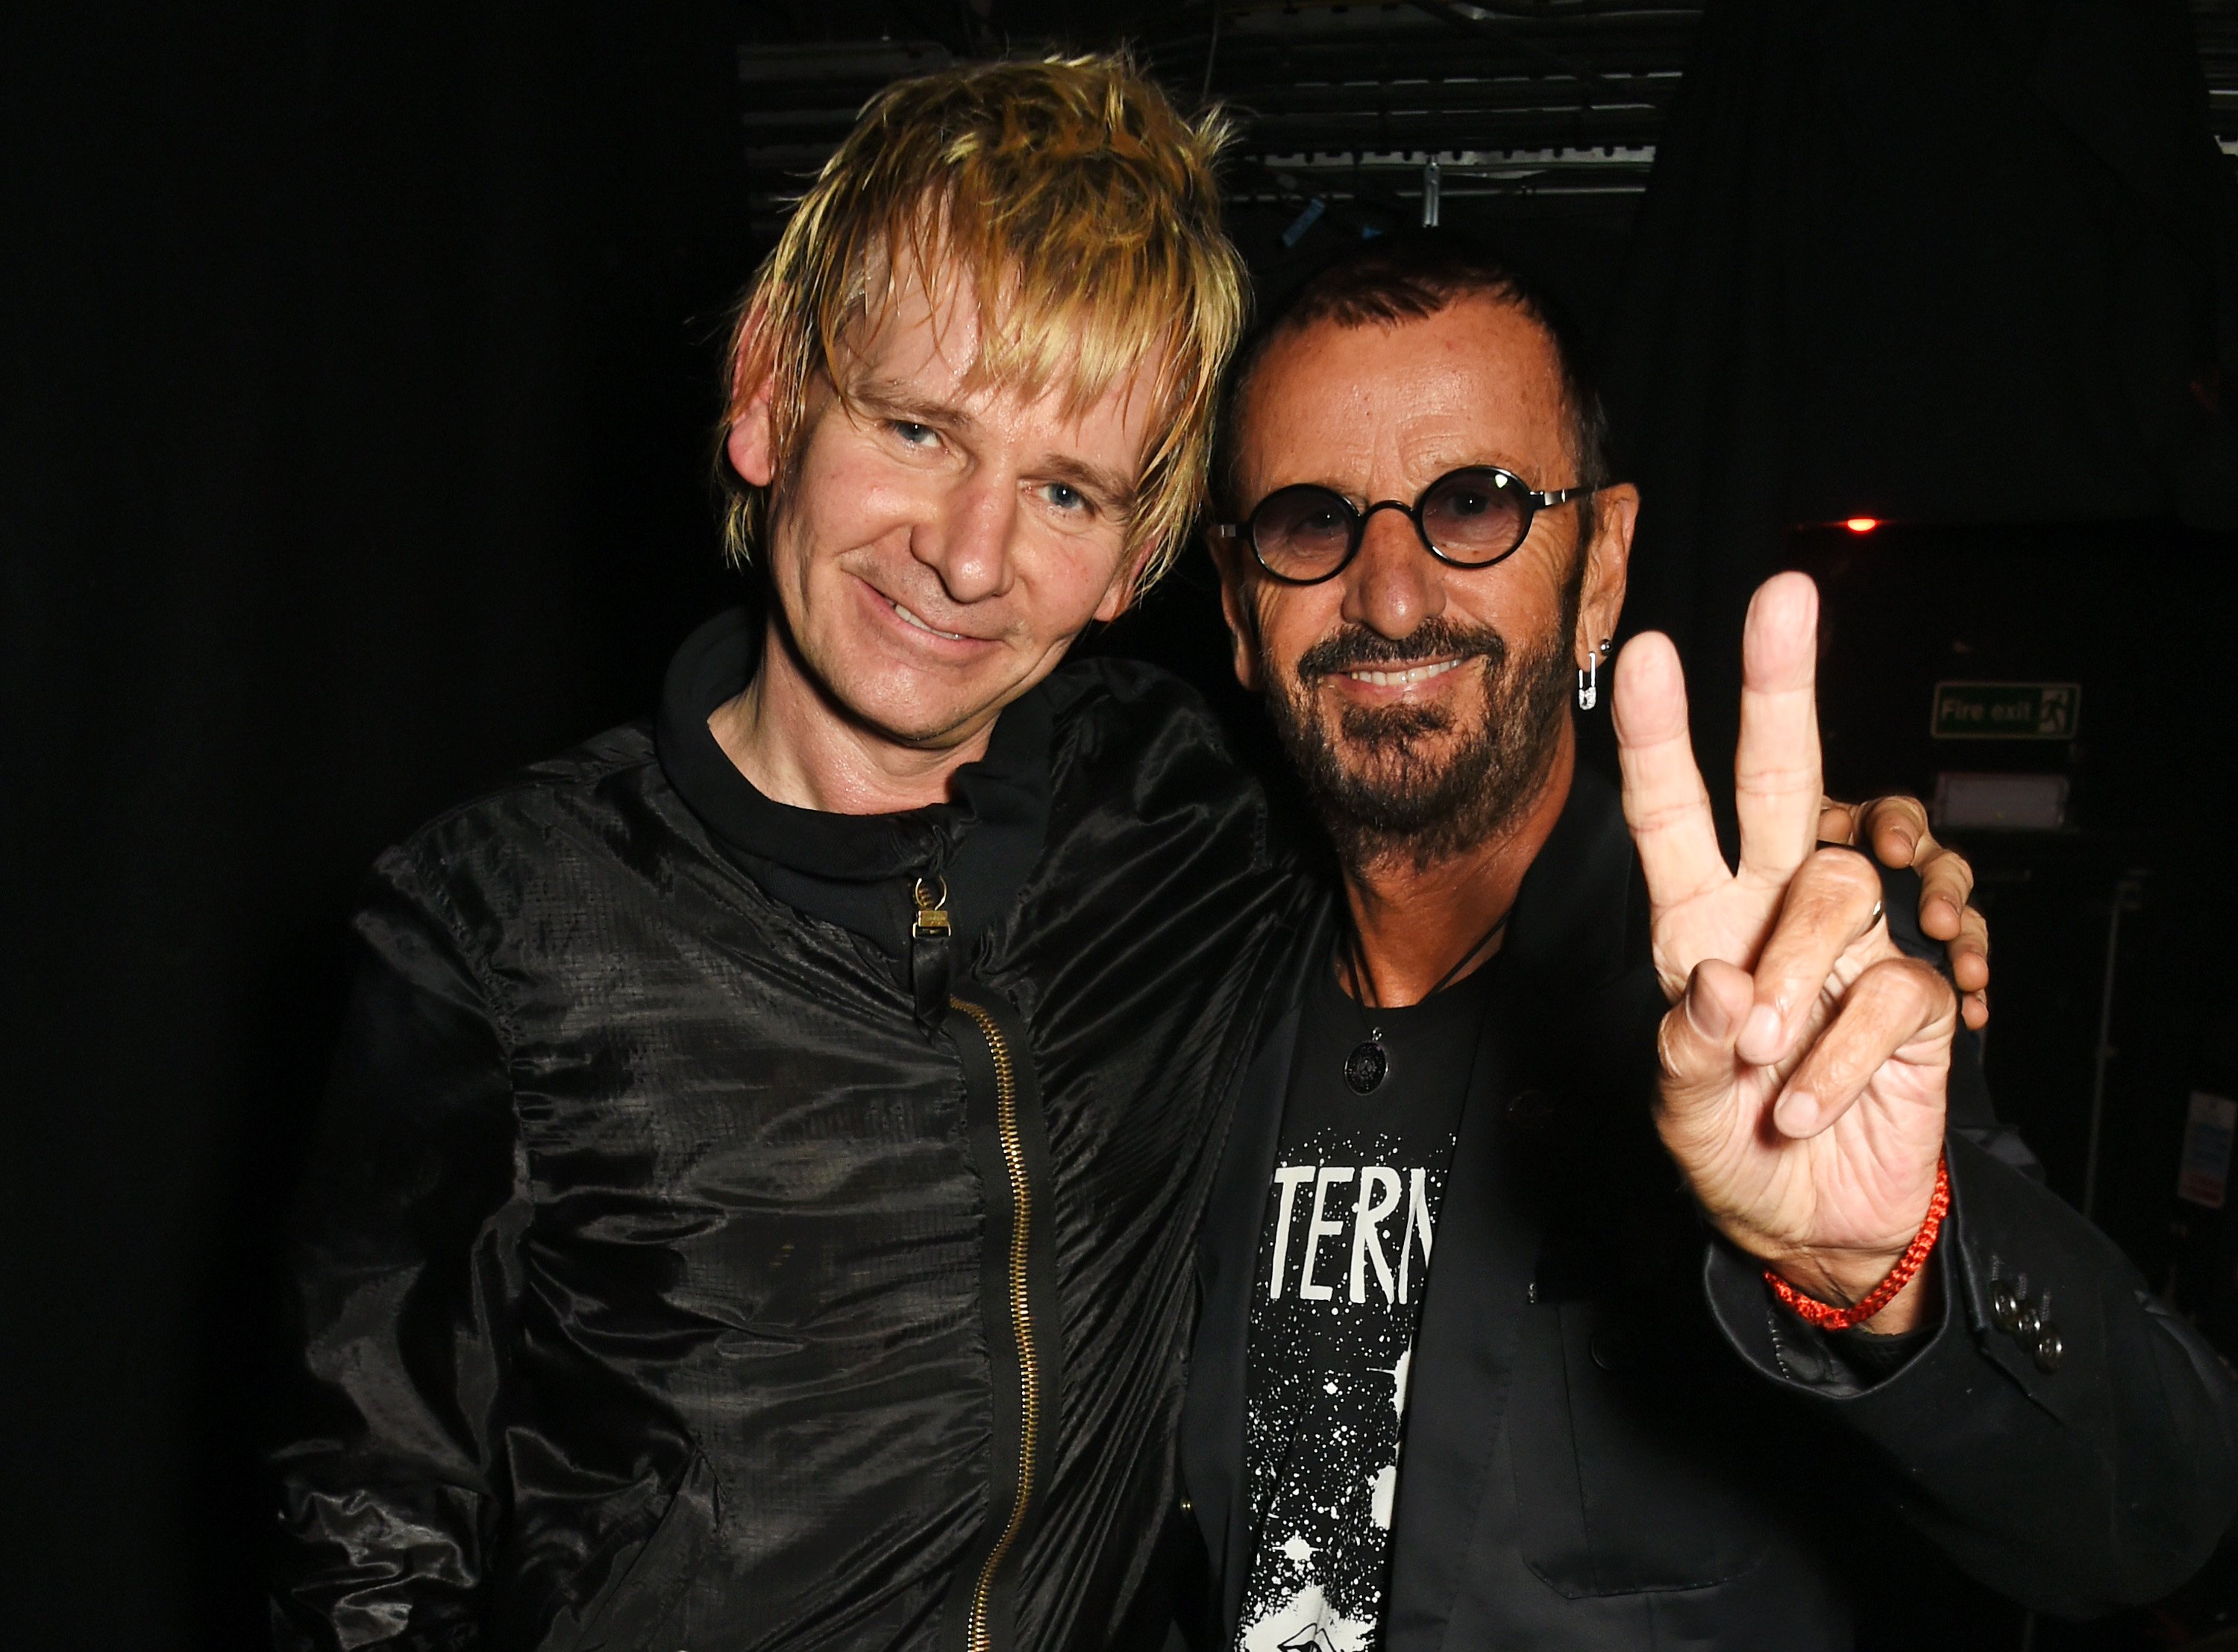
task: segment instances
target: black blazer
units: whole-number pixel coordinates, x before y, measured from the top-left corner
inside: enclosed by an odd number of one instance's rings
[[[1383,1626],[1387,1652],[1499,1646],[1842,1649],[1854,1637],[1853,1602],[1907,1524],[1988,1585],[2038,1609],[2074,1613],[2162,1595],[2201,1565],[2238,1503],[2232,1385],[2216,1357],[2154,1299],[2121,1252],[2024,1172],[2026,1151],[1997,1127],[1963,1037],[1951,1098],[1951,1209],[1935,1256],[1947,1305],[1941,1323],[1890,1375],[1885,1345],[1816,1333],[1774,1306],[1755,1265],[1708,1234],[1652,1127],[1655,1030],[1665,1007],[1648,959],[1644,894],[1613,790],[1581,771],[1559,825],[1523,884],[1460,1128],[1413,1361]],[[1296,1025],[1294,1007],[1251,1068],[1217,1179],[1198,1265],[1203,1302],[1182,1428],[1183,1478],[1210,1572],[1190,1637],[1224,1648],[1232,1642],[1252,1545],[1242,1466],[1248,1303]],[[1992,1313],[1999,1279],[2036,1304],[2063,1345],[2052,1371]],[[1890,889],[1890,920],[1910,919],[1917,890]]]

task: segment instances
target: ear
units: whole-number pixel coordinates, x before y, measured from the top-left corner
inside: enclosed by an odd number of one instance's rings
[[[1233,648],[1233,667],[1239,683],[1248,691],[1257,694],[1262,688],[1256,613],[1250,602],[1250,577],[1246,569],[1246,558],[1238,541],[1212,537],[1208,532],[1206,542],[1219,577],[1222,611],[1231,635]]]
[[[725,439],[725,453],[736,473],[749,485],[766,488],[775,478],[777,455],[772,419],[774,364],[757,348],[761,317],[751,313],[741,326],[733,360],[729,429]],[[765,364],[758,373],[748,365],[758,360]]]
[[[1586,564],[1580,592],[1578,635],[1573,640],[1573,654],[1581,667],[1603,640],[1615,636],[1626,591],[1629,559],[1639,505],[1639,491],[1630,484],[1619,484],[1600,491],[1594,499],[1594,535],[1592,544],[1586,548]]]

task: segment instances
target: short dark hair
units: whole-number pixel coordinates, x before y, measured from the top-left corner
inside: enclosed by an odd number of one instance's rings
[[[1577,475],[1565,485],[1598,490],[1615,481],[1606,416],[1582,333],[1565,307],[1542,287],[1487,248],[1452,230],[1411,229],[1363,241],[1344,249],[1267,308],[1244,344],[1227,394],[1219,428],[1215,484],[1232,520],[1246,506],[1235,491],[1239,416],[1251,380],[1268,348],[1277,339],[1326,320],[1344,327],[1394,323],[1432,315],[1463,296],[1483,296],[1515,306],[1541,328],[1556,353]],[[1590,545],[1595,519],[1591,493],[1579,501],[1579,546]],[[1550,486],[1549,479],[1533,479],[1533,486]]]

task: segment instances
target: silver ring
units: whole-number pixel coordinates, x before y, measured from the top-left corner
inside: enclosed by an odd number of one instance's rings
[[[1877,897],[1870,914],[1867,926],[1869,929],[1884,917],[1884,902]]]

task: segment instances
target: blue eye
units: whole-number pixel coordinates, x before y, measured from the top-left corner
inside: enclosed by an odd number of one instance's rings
[[[1069,512],[1086,509],[1086,499],[1076,490],[1064,484],[1050,484],[1047,492],[1051,503],[1063,511]]]
[[[937,438],[937,433],[931,427],[914,421],[896,420],[889,421],[890,427],[904,444],[914,446],[925,446]]]

